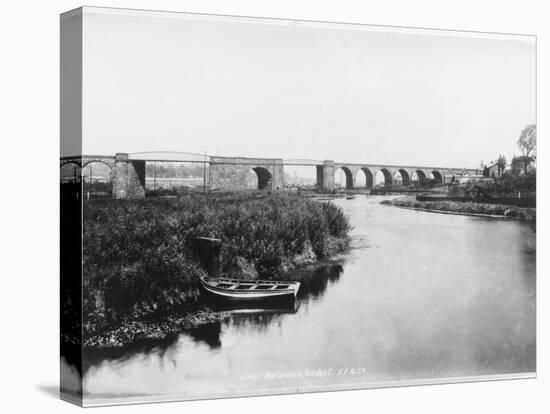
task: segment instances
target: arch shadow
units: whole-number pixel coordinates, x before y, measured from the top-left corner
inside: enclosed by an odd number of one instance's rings
[[[362,171],[365,176],[365,187],[371,190],[374,186],[374,176],[372,172],[369,168],[365,167],[362,167],[361,169],[357,171],[357,173],[356,177]]]
[[[427,178],[425,173],[421,170],[416,170],[417,179],[419,183],[419,184],[423,184],[425,182]]]
[[[353,188],[353,175],[351,171],[348,167],[342,166],[335,170],[335,175],[337,174],[340,169],[344,172],[346,178],[345,189],[349,189]]]
[[[398,171],[401,176],[403,186],[407,186],[410,185],[410,178],[409,174],[406,170],[402,169],[399,169]]]
[[[393,180],[391,172],[387,169],[385,168],[380,169],[380,171],[381,173],[382,171],[384,178],[384,186],[389,187],[387,186],[391,186],[393,184]]]
[[[258,185],[257,189],[260,190],[270,189],[271,188],[272,180],[272,176],[271,174],[266,168],[262,167],[254,167],[256,168],[252,168],[252,170],[256,175],[258,179]]]
[[[431,172],[435,180],[440,183],[443,183],[443,177],[441,173],[439,171],[435,170]]]

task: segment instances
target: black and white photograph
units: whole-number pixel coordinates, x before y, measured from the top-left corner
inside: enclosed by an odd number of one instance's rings
[[[280,414],[284,413],[545,414],[550,386],[547,210],[550,38],[546,3],[541,0],[261,0],[27,0],[3,2],[0,23],[2,57],[0,88],[3,187],[1,207],[1,341],[2,413],[71,413],[90,407],[96,413]]]
[[[61,152],[59,162],[61,206],[61,398],[84,406],[248,396],[526,378],[536,376],[536,192],[537,188],[536,39],[534,35],[504,34],[91,7],[84,7],[61,14]]]

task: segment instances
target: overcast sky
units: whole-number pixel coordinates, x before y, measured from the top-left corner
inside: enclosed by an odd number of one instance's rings
[[[429,31],[411,32],[377,28],[348,29],[311,24],[265,23],[190,18],[183,15],[108,12],[87,8],[84,23],[83,153],[112,155],[117,152],[162,151],[206,152],[213,155],[285,158],[330,159],[338,161],[477,168],[481,160],[490,161],[502,153],[510,158],[517,151],[516,142],[522,128],[535,121],[535,43],[533,38],[462,35]]]

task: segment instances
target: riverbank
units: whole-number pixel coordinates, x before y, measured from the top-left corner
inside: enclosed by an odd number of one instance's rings
[[[175,309],[173,314],[168,313],[162,314],[155,314],[135,319],[127,319],[116,324],[105,328],[92,334],[88,333],[83,339],[82,343],[85,348],[117,348],[141,341],[160,340],[213,323],[220,322],[231,316],[234,309],[232,303],[212,303],[205,298],[204,305],[198,305],[193,309],[184,310]],[[316,280],[315,272],[319,269],[340,266],[345,260],[346,255],[349,250],[349,246],[347,242],[345,250],[338,250],[334,255],[327,259],[299,266],[290,274],[284,275],[283,279],[299,281],[303,284],[315,284],[321,282]],[[286,309],[290,304],[284,303],[280,309]],[[268,309],[277,304],[269,302]],[[80,344],[79,338],[73,338],[76,342]],[[210,307],[211,303],[214,307]]]
[[[410,196],[406,196],[382,201],[381,204],[410,209],[439,213],[491,217],[511,218],[525,220],[536,220],[536,208],[517,207],[507,205],[469,202],[445,201],[440,200],[436,201],[417,201],[415,197]]]
[[[201,294],[199,278],[204,272],[195,260],[191,244],[192,238],[197,235],[222,239],[223,243],[220,256],[222,275],[247,279],[282,279],[288,272],[325,261],[345,250],[349,242],[348,232],[351,228],[349,221],[340,208],[331,203],[322,203],[287,194],[233,193],[229,194],[199,195],[169,199],[154,198],[142,200],[89,200],[84,202],[84,243],[83,247],[84,275],[83,280],[84,346],[115,346],[141,338],[159,338],[194,326],[219,320],[225,316],[205,308],[204,298]]]
[[[86,337],[83,343],[83,347],[119,347],[142,340],[151,340],[162,339],[199,326],[220,321],[228,316],[228,312],[216,312],[206,308],[191,312],[175,315],[170,315],[160,318],[133,320],[127,320],[122,322],[117,326]]]

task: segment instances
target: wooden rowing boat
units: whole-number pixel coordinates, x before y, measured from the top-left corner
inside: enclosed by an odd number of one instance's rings
[[[216,278],[210,277],[201,277],[200,280],[203,287],[206,291],[223,298],[234,300],[254,300],[277,299],[295,299],[300,286],[300,282],[288,281],[248,280],[227,278],[220,277]]]

